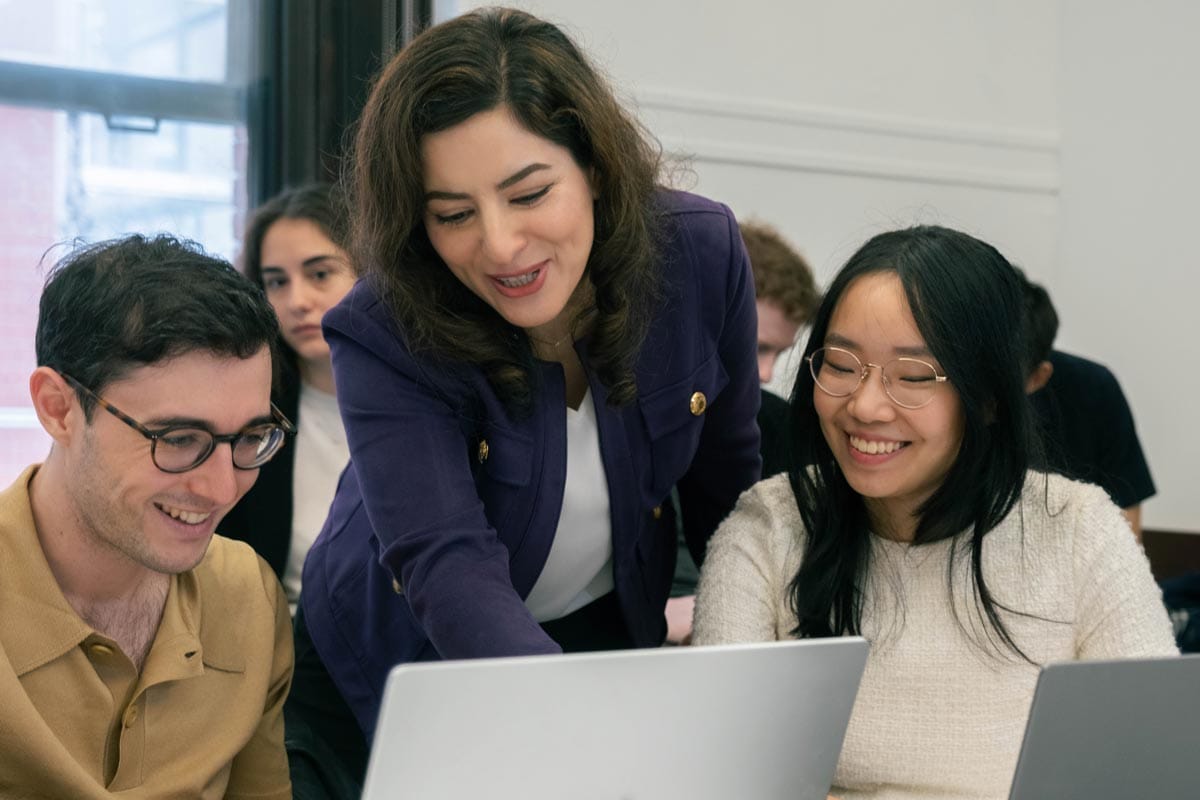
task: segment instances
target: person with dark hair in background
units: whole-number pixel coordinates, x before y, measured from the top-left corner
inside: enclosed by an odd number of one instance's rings
[[[225,518],[218,530],[221,534],[246,541],[267,560],[281,580],[293,611],[298,603],[304,558],[324,523],[340,475],[350,456],[337,403],[329,349],[321,330],[321,318],[353,287],[357,277],[346,251],[348,244],[348,221],[340,193],[330,184],[312,184],[284,191],[255,211],[245,234],[241,259],[243,272],[263,289],[280,323],[280,364],[274,398],[279,409],[299,427],[294,444],[262,469],[257,483]]]
[[[845,798],[1007,797],[1040,665],[1050,661],[1172,655],[1178,652],[1149,567],[1118,509],[1100,488],[1029,469],[1037,441],[1027,399],[1021,341],[1021,278],[997,250],[973,237],[940,227],[919,227],[879,234],[857,251],[834,279],[817,313],[791,400],[794,460],[789,472],[762,481],[744,495],[710,542],[696,598],[695,644],[861,635],[872,645],[835,776],[834,792]]]
[[[765,385],[771,380],[777,360],[781,353],[793,346],[800,329],[809,323],[821,299],[809,264],[772,226],[759,222],[739,222],[740,232],[747,251],[755,281],[759,380]],[[761,434],[762,476],[767,477],[789,469],[788,405],[786,400],[763,387],[757,419]],[[691,634],[695,587],[698,579],[698,570],[688,548],[685,533],[681,530],[671,599],[667,603],[668,643],[686,644]]]
[[[490,8],[458,17],[421,33],[384,68],[360,118],[352,164],[353,257],[365,277],[324,320],[352,456],[323,531],[307,557],[297,631],[298,660],[318,659],[369,741],[388,671],[400,662],[659,646],[667,633],[663,613],[675,562],[675,519],[666,498],[677,485],[695,553],[760,472],[753,282],[735,219],[723,204],[659,187],[659,150],[563,31],[521,11]],[[330,731],[329,710],[312,707],[329,689],[298,681],[289,705],[308,710],[317,730]]]
[[[292,676],[291,622],[282,589],[270,569],[247,545],[212,535],[220,519],[252,485],[260,468],[282,448],[293,426],[270,403],[275,317],[262,292],[225,262],[173,238],[132,236],[75,250],[54,268],[42,294],[36,334],[37,366],[29,381],[33,407],[53,443],[45,463],[29,467],[0,499],[0,796],[93,799],[118,797],[291,798],[281,714]]]
[[[1028,280],[1022,272],[1027,330],[1025,358],[1028,376],[1026,385],[1044,441],[1046,468],[1102,487],[1123,511],[1136,537],[1141,540],[1141,503],[1154,495],[1156,490],[1136,431],[1132,411],[1114,374],[1100,363],[1052,349],[1060,321],[1046,289]]]

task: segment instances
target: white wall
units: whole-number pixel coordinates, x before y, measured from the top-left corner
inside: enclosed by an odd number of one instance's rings
[[[1195,231],[1200,195],[1200,51],[1194,39],[1200,30],[1200,5],[1182,0],[1157,0],[1141,4],[1063,0],[1061,115],[1063,154],[1059,269],[1051,288],[1063,320],[1062,345],[1108,364],[1117,373],[1131,402],[1159,493],[1144,509],[1147,526],[1200,531],[1200,492],[1195,457],[1200,451],[1200,329],[1196,307],[1200,292]]]
[[[1187,353],[1197,331],[1184,287],[1200,282],[1185,272],[1184,213],[1197,205],[1185,192],[1197,184],[1198,105],[1193,98],[1200,55],[1185,39],[1200,28],[1200,9],[1180,0],[1155,0],[1152,10],[1111,2],[1016,0],[1005,3],[951,0],[863,0],[853,3],[697,0],[666,2],[623,0],[518,0],[517,4],[563,25],[596,58],[669,151],[691,157],[692,189],[730,204],[738,215],[771,221],[809,258],[824,283],[857,245],[878,230],[919,222],[938,222],[970,231],[993,243],[1052,291],[1064,322],[1060,343],[1111,365],[1126,385],[1161,494],[1143,509],[1146,526],[1200,530],[1200,511],[1186,482],[1192,473],[1182,455],[1200,449],[1200,431],[1189,423],[1184,409],[1200,403],[1200,376],[1189,362],[1172,365],[1170,355]],[[458,2],[460,11],[484,4]],[[771,387],[786,392],[784,379]]]
[[[822,278],[828,277],[853,248],[875,231],[914,221],[941,221],[979,232],[1041,275],[1054,258],[1059,184],[1056,83],[1058,28],[1055,7],[1035,0],[996,4],[919,0],[898,4],[880,0],[843,4],[747,0],[736,5],[736,24],[726,3],[708,0],[665,2],[547,0],[514,3],[564,25],[600,63],[669,151],[691,157],[696,190],[730,204],[740,216],[755,216],[774,223],[812,260]],[[460,10],[486,4],[460,1]]]

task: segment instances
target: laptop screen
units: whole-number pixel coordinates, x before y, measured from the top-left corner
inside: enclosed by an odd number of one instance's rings
[[[1171,798],[1200,797],[1200,655],[1177,658],[1063,663],[1046,666],[1040,674],[1010,795],[1011,800],[1128,800],[1132,798]]]
[[[477,800],[482,797],[521,800],[660,800],[674,796],[697,800],[826,798],[868,652],[865,640],[852,638],[675,648],[402,665],[395,668],[388,681],[363,795],[368,800],[401,797]]]

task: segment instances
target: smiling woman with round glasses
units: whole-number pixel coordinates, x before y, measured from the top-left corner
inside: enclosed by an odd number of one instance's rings
[[[792,398],[792,472],[763,481],[746,493],[710,542],[697,597],[694,641],[701,644],[860,635],[871,641],[871,651],[837,770],[834,794],[844,798],[1006,797],[1040,664],[1050,661],[1161,655],[1177,652],[1149,567],[1119,511],[1101,489],[1027,469],[1037,442],[1024,389],[1021,289],[1016,272],[995,248],[968,235],[933,226],[883,233],[867,242],[834,278],[817,315]]]
[[[817,387],[831,396],[842,397],[852,394],[868,376],[870,368],[879,369],[884,390],[895,403],[910,410],[920,408],[932,401],[938,385],[946,381],[948,377],[939,374],[936,367],[926,361],[911,357],[899,357],[883,365],[864,363],[851,351],[840,347],[821,347],[805,358]]]

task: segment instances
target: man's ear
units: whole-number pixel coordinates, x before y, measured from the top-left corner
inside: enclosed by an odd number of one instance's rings
[[[65,444],[71,438],[73,429],[85,423],[83,412],[73,389],[60,374],[48,367],[42,366],[34,370],[29,379],[30,394],[34,409],[43,428],[57,442]]]
[[[1026,394],[1032,394],[1045,386],[1051,379],[1054,369],[1053,364],[1047,360],[1042,360],[1028,376],[1025,387]]]

